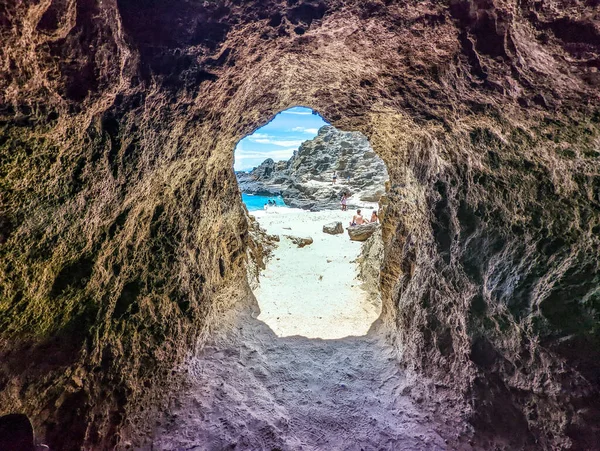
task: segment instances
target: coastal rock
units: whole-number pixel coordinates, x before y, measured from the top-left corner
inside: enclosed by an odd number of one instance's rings
[[[305,141],[287,162],[276,162],[269,158],[249,173],[236,172],[241,191],[248,193],[268,195],[281,194],[286,204],[292,207],[315,211],[339,207],[341,197],[345,193],[356,197],[357,201],[368,202],[377,202],[385,192],[384,184],[388,177],[387,170],[384,162],[373,150],[366,136],[359,132],[348,132],[339,130],[332,126],[322,126],[314,139]],[[337,182],[333,185],[332,178],[334,171],[337,175]],[[350,208],[356,206],[350,201]]]
[[[240,189],[243,193],[265,196],[276,196],[281,195],[282,190],[286,188],[288,181],[288,177],[282,173],[286,167],[286,162],[276,162],[269,158],[260,165],[250,172],[236,172],[236,175]]]
[[[351,240],[356,241],[365,241],[370,238],[377,229],[378,229],[379,225],[378,223],[371,223],[367,224],[363,224],[359,225],[351,226],[347,228],[348,234]]]
[[[378,228],[362,245],[361,250],[361,254],[356,260],[358,267],[358,276],[362,283],[361,288],[368,292],[370,298],[374,300],[381,296],[379,288],[381,263],[384,253],[381,228]]]
[[[284,235],[284,236],[295,244],[300,248],[302,248],[313,243],[313,239],[310,237],[305,238],[301,237],[297,237],[289,235]]]
[[[343,227],[341,222],[337,221],[339,222],[334,222],[327,224],[323,226],[323,232],[326,233],[334,235],[337,234],[342,234],[344,231]]]

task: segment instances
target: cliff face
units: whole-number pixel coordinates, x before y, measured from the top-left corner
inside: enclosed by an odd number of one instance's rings
[[[600,198],[600,34],[598,1],[460,0],[444,3],[425,1],[287,1],[145,2],[133,0],[7,1],[0,6],[0,366],[0,412],[25,411],[55,449],[114,448],[125,437],[143,434],[158,404],[178,386],[177,365],[235,301],[250,293],[246,279],[247,227],[232,167],[234,145],[281,110],[296,105],[311,106],[335,127],[363,132],[388,167],[390,182],[383,223],[382,320],[406,367],[425,372],[466,401],[465,408],[481,437],[505,437],[513,446],[590,449],[599,442],[600,319],[599,270]]]
[[[287,162],[275,162],[271,159],[267,159],[260,165],[248,173],[238,173],[237,177],[240,188],[243,192],[266,195],[281,195],[289,206],[314,210],[320,210],[330,208],[339,208],[340,198],[345,193],[355,198],[348,202],[377,202],[385,191],[384,186],[388,176],[385,164],[374,152],[365,136],[359,132],[346,132],[338,130],[331,126],[323,126],[314,139],[303,142]],[[337,177],[336,184],[332,184],[334,172]]]

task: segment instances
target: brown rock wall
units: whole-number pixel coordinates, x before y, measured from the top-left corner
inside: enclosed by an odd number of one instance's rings
[[[464,395],[482,438],[512,434],[516,444],[589,449],[597,441],[598,361],[598,253],[600,218],[599,57],[598,7],[594,2],[458,1],[449,3],[376,1],[159,2],[88,0],[9,1],[0,7],[0,301],[0,410],[24,410],[57,449],[112,448],[124,436],[140,435],[163,395],[177,386],[177,374],[171,373],[222,312],[248,292],[245,269],[247,228],[232,167],[234,144],[287,106],[302,105],[314,108],[337,127],[364,132],[389,168],[390,186],[382,227],[385,251],[382,275],[383,319],[406,364]]]

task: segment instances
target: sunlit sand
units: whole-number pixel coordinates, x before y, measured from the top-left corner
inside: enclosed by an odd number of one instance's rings
[[[258,318],[268,324],[278,336],[300,335],[310,338],[334,339],[349,336],[365,335],[380,313],[380,304],[369,300],[357,277],[357,265],[354,260],[359,257],[362,243],[350,241],[348,234],[330,235],[322,231],[323,225],[336,220],[347,226],[354,212],[350,211],[331,210],[319,212],[309,212],[296,209],[276,208],[267,211],[253,212],[262,227],[270,233],[279,235],[281,240],[266,268],[261,274],[259,287],[255,292],[261,312]],[[314,238],[313,244],[299,248],[283,235]]]

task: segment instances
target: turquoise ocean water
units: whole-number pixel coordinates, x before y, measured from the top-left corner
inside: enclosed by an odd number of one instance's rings
[[[242,193],[242,200],[250,212],[263,209],[265,204],[270,200],[274,200],[276,202],[277,206],[284,207],[286,206],[281,196],[273,196],[269,197],[265,196],[253,195]]]

